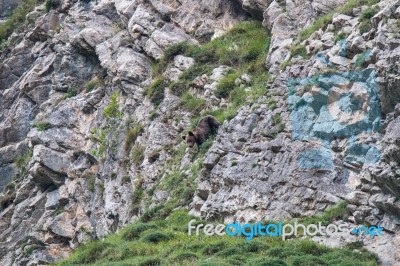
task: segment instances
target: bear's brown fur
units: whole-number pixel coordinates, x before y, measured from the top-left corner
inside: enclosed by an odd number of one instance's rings
[[[220,125],[220,124],[216,119],[216,118],[210,115],[204,117],[200,120],[198,124],[193,130],[188,132],[188,135],[184,136],[182,136],[182,139],[186,141],[187,145],[191,148],[196,144],[199,146],[207,140],[210,135],[216,133],[217,130]]]

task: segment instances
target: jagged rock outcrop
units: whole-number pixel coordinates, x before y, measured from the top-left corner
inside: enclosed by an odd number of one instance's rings
[[[190,126],[191,112],[179,108],[182,100],[166,88],[164,98],[156,108],[144,91],[152,82],[152,61],[161,58],[165,49],[170,45],[182,42],[198,44],[220,35],[239,21],[251,18],[260,19],[272,35],[266,65],[271,76],[268,94],[241,108],[234,118],[224,122],[204,160],[197,183],[197,190],[190,204],[191,213],[207,218],[238,219],[253,221],[263,218],[280,219],[316,214],[343,199],[348,200],[353,223],[380,223],[394,235],[387,238],[387,245],[394,248],[398,237],[400,208],[398,201],[398,138],[399,38],[398,33],[399,1],[381,1],[377,6],[380,11],[372,17],[369,31],[361,33],[359,14],[368,7],[355,7],[347,14],[335,14],[331,23],[299,43],[297,36],[300,30],[345,1],[230,1],[120,0],[78,1],[60,0],[47,13],[43,4],[28,15],[30,21],[23,33],[11,35],[1,53],[0,74],[0,189],[3,193],[0,209],[0,265],[41,265],[65,257],[80,244],[94,238],[102,237],[137,219],[147,206],[132,208],[133,194],[138,188],[150,191],[165,173],[167,164],[173,156],[173,147],[180,143],[180,134]],[[378,164],[369,165],[356,154],[348,163],[345,158],[352,150],[345,140],[330,140],[332,163],[328,169],[309,169],[299,166],[299,155],[306,149],[316,149],[324,145],[313,140],[297,139],[293,136],[292,104],[288,99],[287,80],[321,76],[326,69],[343,72],[355,65],[368,49],[371,54],[363,59],[362,69],[375,69],[382,119],[382,130],[358,136],[357,141],[377,146],[382,157]],[[229,102],[214,95],[220,80],[229,73],[230,67],[222,65],[191,80],[190,93],[205,100],[207,109],[229,106]],[[166,80],[176,81],[182,73],[195,63],[193,58],[177,55],[162,75]],[[170,196],[166,190],[155,190],[150,199],[152,205],[165,202]],[[250,88],[252,76],[245,74],[235,81],[236,85]],[[336,39],[339,32],[346,37],[346,56]],[[302,57],[294,54],[294,45],[301,45],[305,52]],[[189,150],[181,162],[181,166],[192,164]],[[327,127],[331,124],[312,122],[309,127]],[[306,96],[313,93],[311,86],[303,91]],[[280,66],[286,61],[290,61],[285,70]],[[319,156],[309,155],[311,160],[318,161]],[[375,251],[384,254],[383,245]],[[352,88],[347,79],[346,88]],[[119,97],[113,101],[115,91]],[[308,123],[305,117],[300,123]]]

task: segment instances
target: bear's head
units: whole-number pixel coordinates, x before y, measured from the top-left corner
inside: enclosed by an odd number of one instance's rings
[[[189,131],[187,136],[182,136],[182,139],[186,141],[187,145],[191,148],[197,143],[197,136],[191,131]]]

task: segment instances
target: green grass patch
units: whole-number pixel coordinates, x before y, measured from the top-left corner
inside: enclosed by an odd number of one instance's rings
[[[164,90],[166,86],[166,82],[165,84],[164,79],[161,75],[160,77],[156,78],[146,91],[146,96],[148,96],[150,100],[153,104],[157,106],[161,103],[165,96],[165,94]]]
[[[103,78],[96,77],[92,79],[85,84],[85,88],[86,92],[89,92],[93,90],[98,87],[101,87],[105,85],[105,82]]]
[[[143,162],[144,158],[144,154],[145,148],[142,146],[138,145],[134,145],[131,152],[131,160],[138,166]]]
[[[194,97],[188,93],[191,83],[195,78],[204,74],[210,75],[213,69],[224,64],[232,68],[231,72],[219,82],[216,92],[216,97],[228,99],[230,104],[228,107],[218,110],[219,118],[230,118],[240,107],[266,93],[267,89],[268,75],[264,63],[268,51],[270,39],[270,35],[262,26],[260,22],[252,21],[238,23],[238,24],[222,36],[202,45],[191,45],[187,43],[181,43],[170,46],[165,50],[163,58],[153,66],[154,82],[147,91],[146,94],[156,106],[163,100],[164,90],[167,86],[173,94],[181,97],[182,101],[182,107],[186,110],[191,111],[195,115],[204,115],[210,112],[207,108],[204,101]],[[195,59],[195,64],[181,74],[178,81],[167,83],[161,75],[173,62],[175,55],[184,55]],[[252,90],[247,90],[243,87],[239,87],[235,85],[235,80],[244,73],[249,74],[253,77],[251,84],[247,84]]]
[[[364,5],[368,5],[370,6],[375,4],[379,2],[378,0],[348,0],[344,5],[340,6],[333,11],[326,14],[322,16],[315,20],[313,24],[312,24],[308,27],[302,30],[299,34],[299,40],[302,41],[310,37],[313,33],[322,28],[323,29],[330,23],[332,22],[333,15],[334,13],[345,14],[350,15],[355,7],[358,7]],[[365,16],[369,16],[374,12],[367,12],[369,13]]]
[[[297,46],[293,46],[290,51],[292,57],[296,56],[300,56],[304,58],[308,57],[307,56],[306,47],[303,45],[295,45]]]
[[[182,105],[184,110],[190,111],[195,114],[199,114],[205,107],[206,106],[206,102],[204,99],[197,97],[193,96],[191,93],[186,91],[187,92],[184,92],[181,98],[182,100]]]
[[[68,89],[66,94],[66,98],[71,98],[76,96],[78,92],[76,88],[75,87],[71,87],[69,88]]]
[[[53,126],[49,123],[45,122],[36,122],[38,123],[34,123],[33,126],[35,128],[39,131],[45,131],[51,128]]]
[[[130,150],[132,146],[132,144],[136,141],[137,137],[141,135],[142,134],[144,130],[142,125],[138,122],[135,122],[133,126],[129,129],[126,135],[125,142],[125,147],[126,151]]]
[[[187,214],[187,210],[177,210],[164,217],[158,217],[150,223],[137,222],[124,228],[117,233],[110,235],[103,240],[97,240],[81,246],[67,260],[56,263],[59,265],[80,265],[84,264],[93,265],[291,265],[361,265],[374,266],[379,264],[375,255],[363,249],[356,252],[351,247],[335,248],[329,248],[307,239],[293,239],[289,241],[284,241],[279,238],[271,237],[260,237],[247,241],[243,237],[215,236],[208,237],[203,234],[197,236],[193,234],[189,236],[186,231],[187,222],[194,218]]]
[[[1,24],[0,27],[0,43],[1,43],[7,39],[12,33],[21,29],[26,22],[26,15],[34,9],[34,7],[38,4],[38,0],[21,0],[23,1],[19,4],[8,18],[5,23]]]

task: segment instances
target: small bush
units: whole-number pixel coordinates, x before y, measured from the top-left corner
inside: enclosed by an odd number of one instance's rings
[[[50,129],[52,127],[50,123],[44,122],[40,122],[33,124],[33,127],[37,129],[39,131],[44,131]]]
[[[155,244],[166,241],[170,240],[173,238],[172,235],[164,233],[165,232],[159,231],[157,232],[151,232],[145,235],[141,238],[142,241]]]
[[[154,81],[146,91],[146,96],[148,96],[150,100],[154,105],[158,106],[163,100],[165,96],[165,94],[164,90],[166,86],[166,84],[164,81],[164,77],[161,76],[157,78]]]
[[[89,190],[93,192],[95,188],[96,175],[95,174],[91,174],[92,175],[88,175],[86,178],[86,182],[88,183],[86,183]]]
[[[187,70],[181,74],[180,79],[181,81],[186,82],[192,81],[197,77],[204,74],[210,74],[213,68],[213,67],[208,64],[195,64]]]
[[[122,234],[122,239],[129,241],[132,241],[138,239],[143,232],[148,230],[151,229],[156,229],[157,227],[156,225],[149,223],[139,223],[126,227],[128,228],[125,228],[123,233]]]
[[[362,21],[359,25],[359,30],[361,34],[363,34],[369,32],[372,28],[370,21]]]
[[[56,0],[46,0],[45,3],[45,8],[46,12],[48,12],[52,9],[54,9],[58,7],[59,6],[59,2]]]
[[[308,57],[307,56],[306,47],[303,45],[297,45],[293,47],[292,47],[290,52],[292,57],[296,56],[300,56],[304,58]]]
[[[144,158],[144,154],[145,148],[139,145],[135,145],[132,149],[131,154],[131,158],[134,163],[138,166],[143,162]]]
[[[126,136],[125,141],[125,148],[127,151],[131,148],[132,144],[136,141],[137,137],[144,131],[143,128],[143,127],[140,123],[136,123],[133,128],[129,129]]]
[[[118,92],[114,92],[111,96],[110,98],[111,100],[109,104],[105,107],[103,111],[103,115],[106,119],[117,118],[121,118],[123,114],[122,113],[120,110],[120,107],[118,103]]]
[[[235,82],[235,80],[240,76],[236,73],[230,73],[220,80],[215,91],[215,95],[219,98],[227,98],[232,90],[236,87]]]
[[[335,42],[337,42],[341,40],[343,40],[347,38],[347,34],[345,32],[342,32],[338,33],[335,37]]]
[[[156,219],[162,219],[168,217],[168,216],[172,211],[172,207],[167,205],[161,204],[149,209],[143,213],[140,219],[143,222],[149,222]]]
[[[132,180],[130,178],[127,174],[125,177],[124,175],[121,179],[121,185],[128,183]]]
[[[190,83],[179,80],[179,81],[174,82],[169,85],[170,92],[177,96],[182,96],[183,93],[188,90],[189,86],[189,84]]]
[[[193,112],[194,114],[198,114],[206,107],[206,103],[204,99],[196,97],[194,97],[191,93],[187,92],[186,92],[182,95],[181,100],[182,98],[182,105],[185,110]]]
[[[76,88],[72,87],[68,88],[66,95],[66,98],[71,98],[76,96],[77,95],[77,91]]]
[[[312,34],[313,33],[317,31],[318,29],[326,27],[329,23],[331,23],[333,17],[333,13],[329,13],[320,17],[311,25],[300,32],[299,37],[301,41],[306,39],[310,37]]]
[[[97,87],[104,86],[105,82],[104,83],[104,79],[96,77],[96,78],[93,79],[86,83],[85,88],[86,92],[90,92],[91,91]]]
[[[367,9],[362,12],[361,16],[361,20],[363,21],[365,20],[369,20],[379,12],[379,10],[375,7],[368,7]]]
[[[29,162],[32,157],[33,153],[32,150],[28,150],[24,155],[20,156],[17,157],[14,162],[17,168],[22,169],[23,169],[27,166]]]
[[[37,0],[23,0],[15,9],[5,22],[0,25],[0,43],[4,42],[13,32],[17,31],[23,26],[26,21],[26,15],[34,9],[34,8],[37,4]]]

